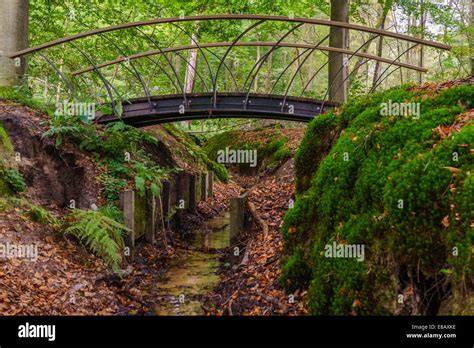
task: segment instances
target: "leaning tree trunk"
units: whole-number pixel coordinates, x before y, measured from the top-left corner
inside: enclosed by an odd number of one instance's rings
[[[0,5],[0,86],[11,86],[19,84],[23,75],[26,70],[26,59],[22,57],[18,59],[11,59],[6,56],[12,53],[27,48],[28,44],[28,0],[1,0]]]
[[[345,102],[347,98],[347,83],[346,79],[348,72],[347,66],[344,66],[344,54],[333,52],[329,52],[328,79],[328,90],[329,100],[337,102]],[[331,21],[348,22],[349,18],[349,0],[331,0]],[[329,45],[332,47],[347,49],[348,45],[348,30],[335,27],[331,27]]]
[[[392,6],[393,0],[387,0],[383,6],[381,22],[380,29],[384,29],[387,16]],[[372,87],[374,87],[375,86],[380,76],[380,61],[376,61],[375,66]],[[382,55],[383,49],[383,36],[380,36],[377,43],[377,51],[376,55],[379,57],[383,56]]]
[[[364,65],[365,63],[366,67],[368,65],[364,62],[368,59],[360,56],[354,66],[353,70],[349,79],[349,88],[352,83],[357,77],[360,67]],[[370,34],[366,42],[368,42],[368,43],[364,45],[360,52],[365,54],[369,52],[369,50],[377,35],[377,34],[373,33],[371,34]],[[377,21],[375,27],[376,28],[381,30],[385,21],[386,17],[384,18],[384,11],[385,5],[382,5],[381,11],[377,18]]]

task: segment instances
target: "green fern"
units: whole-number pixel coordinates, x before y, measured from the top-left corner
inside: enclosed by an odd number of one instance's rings
[[[43,208],[34,204],[28,202],[26,204],[29,209],[29,215],[32,220],[43,224],[47,224],[53,226],[59,226],[59,222],[50,212]]]
[[[71,135],[77,135],[81,133],[81,131],[80,127],[74,126],[52,126],[48,131],[44,132],[42,136],[43,138],[45,137],[52,138],[56,139],[55,144],[56,147],[58,147],[63,143],[64,139]]]
[[[98,211],[86,210],[81,210],[77,209],[67,217],[67,227],[64,232],[67,235],[72,235],[78,239],[82,244],[98,256],[102,258],[114,271],[119,271],[122,260],[124,245],[124,236],[129,229],[122,224],[117,222]]]

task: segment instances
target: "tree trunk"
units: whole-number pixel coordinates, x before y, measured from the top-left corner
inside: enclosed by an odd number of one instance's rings
[[[392,6],[393,0],[387,0],[384,5],[383,9],[382,14],[380,29],[384,29],[387,16]],[[374,74],[373,78],[372,89],[378,82],[378,81],[380,74],[380,61],[376,61],[375,64]],[[383,36],[380,36],[377,43],[377,51],[376,55],[379,57],[383,56],[382,55],[383,49]]]
[[[345,102],[347,98],[347,81],[345,81],[348,73],[347,69],[344,65],[344,54],[333,52],[329,52],[328,79],[328,92],[330,101],[341,102]],[[343,22],[348,22],[349,18],[349,0],[331,0],[331,20]],[[348,29],[339,29],[336,27],[330,27],[330,35],[329,46],[339,48],[347,48],[348,44]]]
[[[185,93],[192,93],[194,86],[196,77],[197,61],[197,49],[189,51],[189,56],[188,63],[190,64],[186,64],[185,83],[184,82]],[[192,33],[191,44],[192,45],[197,43],[197,37],[196,33]],[[187,121],[188,129],[191,130],[192,126],[192,121]]]
[[[186,70],[185,81],[185,92],[188,93],[192,93],[195,81],[197,65],[197,49],[194,49],[189,52],[189,58]],[[191,45],[195,44],[197,42],[197,38],[195,34],[193,32],[192,36]]]
[[[256,74],[253,86],[253,92],[256,93],[258,92],[258,82],[259,84],[258,76],[259,78],[258,74]],[[257,46],[257,53],[256,62],[260,62],[259,61],[261,58],[260,46]],[[264,63],[262,61],[257,67],[257,68],[262,64]],[[257,40],[259,40],[259,38],[257,35]]]
[[[421,37],[423,40],[425,35],[424,35],[426,19],[426,14],[424,10],[424,1],[420,0],[421,14],[420,23]],[[424,61],[424,45],[420,45],[419,54],[419,67],[423,67]],[[418,80],[419,84],[423,84],[423,73],[420,71],[418,74]]]
[[[367,58],[359,57],[354,67],[353,72],[350,78],[349,79],[349,85],[356,79],[358,72],[360,68],[363,64]],[[359,52],[367,54],[377,34],[370,34],[368,40],[365,42],[369,42],[361,49],[361,51]],[[375,28],[380,29],[381,29],[385,20],[384,17],[384,12],[383,10],[385,6],[382,6],[382,8],[380,14],[377,18],[377,22],[376,23]]]
[[[6,56],[10,54],[28,47],[28,15],[29,9],[28,0],[2,0],[0,3],[0,26],[1,30],[0,39],[0,86],[11,86],[19,84],[23,75],[26,71],[26,59],[22,57],[18,59],[11,59]]]
[[[266,81],[266,93],[269,93],[271,88],[271,77],[272,67],[273,57],[273,53],[272,51],[269,55],[268,60],[268,67]]]

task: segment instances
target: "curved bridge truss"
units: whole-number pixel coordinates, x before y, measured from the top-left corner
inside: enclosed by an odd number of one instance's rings
[[[120,119],[129,124],[140,127],[159,123],[216,117],[271,118],[306,122],[337,104],[328,99],[328,92],[334,81],[320,83],[329,59],[315,71],[304,71],[305,64],[316,54],[331,52],[343,55],[347,67],[355,56],[360,58],[358,65],[345,77],[343,84],[362,65],[375,61],[386,64],[371,90],[375,90],[391,74],[401,68],[422,72],[428,71],[422,67],[401,62],[401,58],[414,48],[420,45],[446,50],[451,48],[447,45],[385,30],[370,28],[354,24],[317,19],[264,15],[226,14],[163,18],[127,23],[100,28],[61,38],[11,54],[9,58],[17,58],[30,54],[35,54],[52,67],[59,76],[71,97],[76,98],[79,90],[97,86],[90,95],[95,99],[99,88],[105,92],[102,102],[111,104],[111,112],[98,113],[97,123],[109,123]],[[331,33],[317,38],[314,43],[295,42],[302,28],[320,26],[371,34],[357,49],[353,50],[324,46],[329,39]],[[232,41],[199,43],[192,28],[182,27],[187,23],[191,24],[212,22],[217,29],[220,21],[240,21],[242,28]],[[367,44],[380,37],[403,41],[407,44],[407,48],[395,57],[380,57],[364,53]],[[275,22],[284,28],[276,41],[242,40],[268,24],[275,26]],[[111,33],[121,33],[132,29],[137,41],[146,42],[150,49],[135,51],[129,46],[125,48],[117,37],[112,37]],[[67,62],[56,63],[57,53],[46,56],[46,50],[58,48],[62,51],[68,47],[73,49],[75,59],[84,62],[83,66],[77,67]],[[278,74],[270,75],[272,55],[284,49],[296,50],[294,57],[280,59],[286,63]],[[97,48],[110,53],[112,59],[98,63],[93,52],[81,48],[81,40],[93,40]],[[119,86],[115,82],[119,64],[127,75],[137,82],[134,86]],[[169,37],[169,33],[177,34],[170,44],[157,39],[156,28],[166,26],[161,35]],[[200,64],[192,64],[182,52],[192,52],[200,58]],[[190,86],[183,70],[191,71],[197,82]],[[265,71],[266,84],[262,87],[259,78]],[[183,38],[191,44],[175,45],[176,41],[183,42]],[[253,51],[236,51],[243,49],[257,49],[257,54]],[[341,68],[336,75],[344,73]],[[180,70],[180,64],[186,68]]]

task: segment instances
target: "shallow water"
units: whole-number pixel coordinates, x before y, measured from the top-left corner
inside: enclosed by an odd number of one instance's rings
[[[215,273],[220,265],[219,259],[219,255],[214,253],[207,253],[196,250],[179,250],[180,257],[174,260],[166,275],[166,280],[156,286],[156,291],[161,300],[155,307],[155,315],[203,315],[204,312],[199,301],[195,299],[196,295],[203,295],[212,290],[219,283],[219,276]],[[194,236],[190,243],[190,249],[222,249],[229,246],[230,239],[229,222],[229,214],[206,221],[200,229],[196,231]]]

